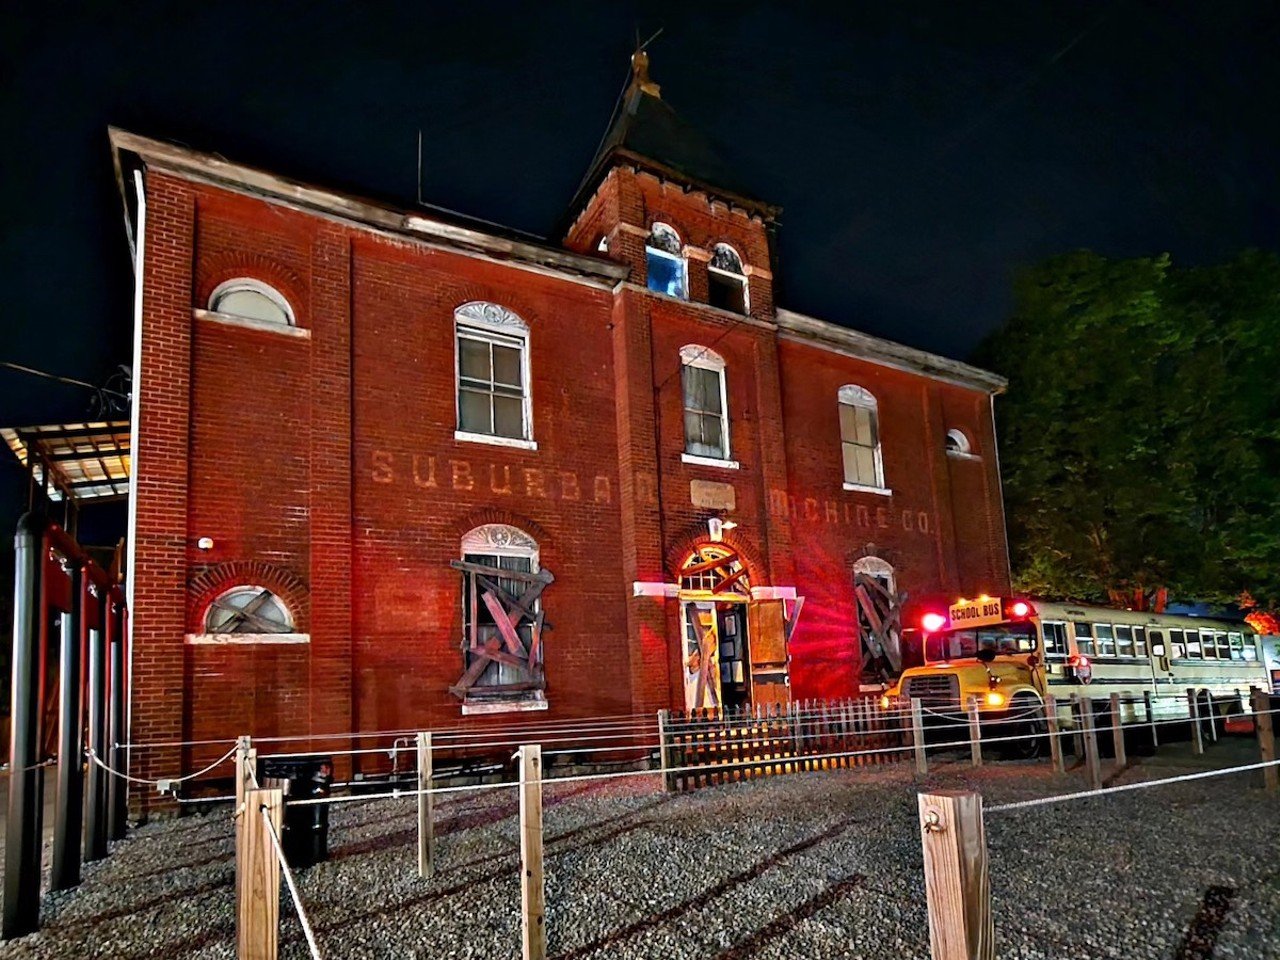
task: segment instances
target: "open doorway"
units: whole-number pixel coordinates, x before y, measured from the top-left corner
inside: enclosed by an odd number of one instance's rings
[[[750,645],[747,610],[751,595],[747,571],[737,553],[723,544],[709,543],[695,549],[682,566],[680,580],[682,637],[681,654],[686,709],[733,709],[750,704],[752,691]]]

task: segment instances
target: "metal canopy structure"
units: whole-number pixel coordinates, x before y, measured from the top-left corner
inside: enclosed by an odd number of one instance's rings
[[[33,494],[40,489],[50,501],[81,504],[87,501],[102,502],[127,498],[130,487],[131,459],[129,422],[112,421],[12,428],[0,428],[0,436],[30,473]]]

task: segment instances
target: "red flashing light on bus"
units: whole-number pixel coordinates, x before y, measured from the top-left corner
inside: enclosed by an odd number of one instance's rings
[[[930,612],[923,615],[921,619],[921,625],[926,633],[935,633],[943,629],[946,625],[947,619],[944,615],[934,612]]]
[[[1031,607],[1029,603],[1021,600],[1010,602],[1008,609],[1009,616],[1013,619],[1020,619],[1025,618],[1031,614]]]

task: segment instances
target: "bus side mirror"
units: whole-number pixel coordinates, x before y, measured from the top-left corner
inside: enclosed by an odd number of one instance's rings
[[[1162,658],[1166,656],[1166,649],[1164,643],[1158,643],[1153,645],[1152,650],[1154,656]]]

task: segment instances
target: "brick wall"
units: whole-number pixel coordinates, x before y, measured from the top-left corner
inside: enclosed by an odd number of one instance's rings
[[[808,599],[793,646],[793,694],[802,698],[855,691],[859,665],[850,571],[856,559],[872,552],[894,564],[901,588],[922,592],[1000,591],[1008,581],[988,396],[779,337],[775,323],[767,235],[760,220],[632,169],[612,170],[566,239],[566,247],[593,253],[600,235],[610,236],[609,257],[632,266],[632,281],[611,287],[382,235],[168,175],[150,173],[139,447],[133,739],[140,741],[334,733],[455,726],[461,709],[447,688],[462,674],[460,575],[449,567],[467,530],[484,523],[510,523],[538,539],[541,564],[557,578],[545,594],[548,719],[650,711],[681,703],[678,602],[631,595],[634,581],[671,581],[717,511],[693,505],[693,482],[731,485],[737,528],[725,536],[744,556],[753,586],[793,586]],[[495,302],[518,314],[529,327],[534,451],[456,439],[454,310],[470,300]],[[733,244],[749,268],[750,318],[656,295],[644,289],[644,237],[653,219],[672,224],[690,248],[690,296],[706,297],[705,257],[718,241]],[[690,344],[711,348],[726,361],[733,469],[685,462],[679,349]],[[184,634],[200,634],[211,597],[239,581],[268,587],[285,599],[306,644],[184,644]],[[852,382],[877,396],[889,497],[843,490],[836,391]],[[219,283],[241,275],[269,282],[289,299],[305,336],[251,329],[193,315]],[[166,773],[220,754],[212,748],[184,754],[140,753],[141,773]],[[965,429],[978,456],[962,460],[945,455],[943,437],[950,426]],[[510,722],[501,715],[468,723]]]

